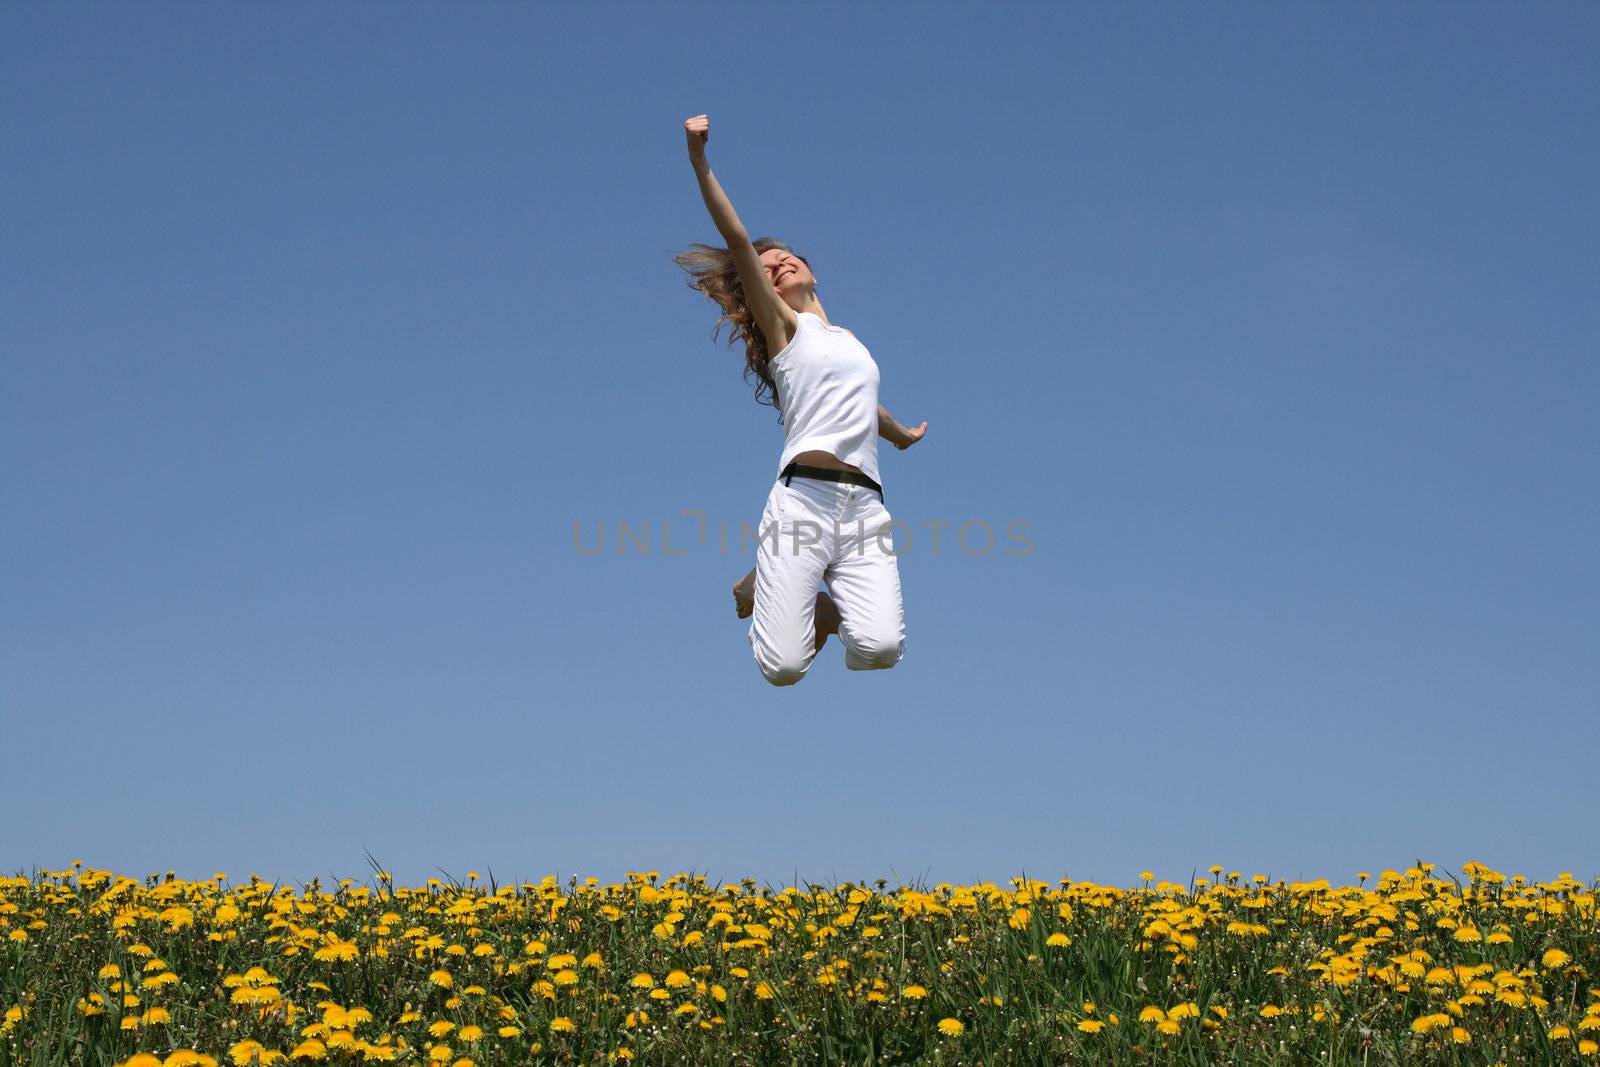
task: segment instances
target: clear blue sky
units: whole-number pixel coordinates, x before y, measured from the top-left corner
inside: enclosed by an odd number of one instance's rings
[[[86,861],[131,872],[362,876],[367,849],[405,881],[475,869],[506,878],[691,870],[714,878],[950,880],[1182,878],[1213,863],[1293,879],[1473,859],[1533,877],[1600,874],[1591,802],[1600,732],[1599,184],[1600,8],[1592,4],[705,5],[168,5],[0,7],[0,132],[4,133],[0,594],[0,869]],[[717,239],[684,154],[684,118],[711,117],[710,161],[752,234],[784,237],[813,262],[827,314],[870,347],[895,414],[931,425],[924,443],[882,457],[889,509],[913,531],[901,563],[909,634],[905,661],[890,672],[847,673],[834,643],[797,687],[775,690],[761,678],[727,591],[754,556],[717,550],[717,525],[757,522],[783,440],[670,255]],[[952,547],[960,522],[989,523],[1000,542],[982,557]],[[615,553],[617,521],[652,524],[650,555]],[[611,536],[600,556],[574,550],[573,523]],[[1032,553],[1004,555],[1009,521],[1027,522]],[[712,536],[698,545],[684,508],[705,511]]]

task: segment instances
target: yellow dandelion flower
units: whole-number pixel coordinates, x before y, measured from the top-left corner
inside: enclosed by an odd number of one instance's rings
[[[929,994],[924,986],[914,984],[906,987],[901,990],[901,996],[908,999],[923,999]]]
[[[1054,932],[1046,939],[1046,945],[1052,947],[1062,947],[1070,944],[1070,938],[1062,932]]]
[[[576,1024],[569,1018],[562,1016],[558,1016],[551,1021],[550,1026],[550,1030],[554,1033],[571,1033],[576,1031]]]
[[[360,953],[358,947],[352,942],[342,940],[333,935],[328,935],[328,942],[314,952],[314,958],[319,961],[345,962],[357,959]]]
[[[1572,1031],[1570,1027],[1564,1024],[1560,1024],[1553,1027],[1549,1030],[1547,1035],[1550,1040],[1565,1040],[1570,1039]]]
[[[484,1031],[477,1025],[471,1024],[461,1027],[457,1035],[458,1039],[467,1043],[472,1043],[480,1040],[483,1036]]]
[[[456,1024],[452,1021],[440,1019],[430,1024],[427,1028],[429,1034],[435,1038],[442,1038],[456,1028]]]
[[[1161,1021],[1156,1024],[1157,1030],[1163,1034],[1174,1035],[1179,1033],[1181,1029],[1180,1022],[1170,1018]]]
[[[137,1053],[119,1067],[162,1067],[162,1062],[160,1058],[147,1053]]]
[[[245,1040],[232,1045],[229,1050],[229,1057],[237,1067],[245,1067],[263,1062],[263,1055],[267,1050],[259,1041],[251,1040]]]
[[[630,981],[630,985],[635,988],[644,989],[648,989],[653,988],[656,984],[654,977],[648,972],[638,972]]]
[[[165,1058],[163,1062],[163,1067],[217,1067],[216,1058],[190,1050],[176,1050]]]
[[[1077,1024],[1077,1030],[1094,1035],[1104,1029],[1105,1023],[1098,1020],[1087,1019],[1082,1021]]]
[[[1159,1022],[1166,1019],[1166,1012],[1158,1006],[1151,1005],[1143,1008],[1140,1012],[1138,1017],[1140,1022]]]
[[[1561,967],[1567,964],[1571,958],[1566,952],[1558,948],[1551,948],[1544,952],[1541,959],[1542,965],[1547,969],[1553,969]]]
[[[1272,1004],[1267,1004],[1262,1006],[1259,1011],[1259,1015],[1264,1018],[1271,1018],[1282,1014],[1282,1008]]]
[[[315,1039],[309,1039],[302,1042],[293,1049],[290,1054],[290,1059],[304,1059],[318,1061],[325,1059],[327,1055],[327,1048],[322,1042]]]
[[[1451,1038],[1454,1043],[1459,1044],[1465,1044],[1470,1043],[1472,1039],[1470,1033],[1464,1028],[1460,1026],[1454,1026],[1451,1030]]]
[[[452,975],[449,971],[440,969],[432,972],[429,976],[429,981],[434,985],[443,988],[451,988],[454,984],[454,980]]]
[[[664,984],[669,988],[682,988],[691,984],[691,980],[687,973],[681,970],[673,970],[668,973],[664,980]]]
[[[938,1022],[937,1028],[942,1034],[953,1037],[962,1035],[966,1029],[961,1021],[952,1017],[945,1017]]]
[[[1600,1043],[1590,1039],[1584,1039],[1579,1041],[1578,1046],[1579,1053],[1583,1055],[1593,1055],[1600,1050]]]
[[[581,962],[581,966],[593,969],[599,969],[604,966],[602,957],[600,953],[596,951],[585,956]]]

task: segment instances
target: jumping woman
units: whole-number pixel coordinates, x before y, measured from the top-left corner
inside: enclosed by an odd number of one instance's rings
[[[888,669],[900,661],[906,644],[899,572],[876,462],[878,435],[904,450],[924,436],[927,422],[908,430],[878,403],[879,371],[869,351],[853,334],[827,320],[808,261],[779,240],[764,238],[752,242],[706,161],[709,119],[703,114],[685,120],[688,151],[707,208],[727,248],[696,244],[674,258],[692,277],[689,283],[723,308],[716,329],[728,321],[746,346],[745,378],[754,378],[757,403],[771,403],[781,414],[786,440],[757,534],[756,567],[732,587],[738,617],[754,617],[747,635],[762,675],[774,685],[790,685],[802,679],[829,635],[837,632],[845,647],[845,666],[853,670]]]

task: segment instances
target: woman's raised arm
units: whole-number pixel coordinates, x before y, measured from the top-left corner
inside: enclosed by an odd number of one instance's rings
[[[746,232],[732,205],[711,170],[705,154],[709,135],[709,118],[703,114],[685,120],[685,127],[690,159],[696,173],[705,204],[720,234],[732,245],[736,239],[749,240]]]
[[[689,153],[707,209],[732,256],[747,304],[768,345],[769,353],[782,348],[795,329],[795,314],[777,293],[743,225],[710,168],[704,152],[709,135],[709,118],[703,114],[685,120],[685,127]]]

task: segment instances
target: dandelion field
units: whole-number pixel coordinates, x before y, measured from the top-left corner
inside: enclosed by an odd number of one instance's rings
[[[1219,869],[1184,886],[1145,878],[1133,889],[1066,880],[921,887],[708,885],[702,877],[636,872],[614,885],[592,879],[499,885],[469,878],[398,887],[388,876],[303,885],[129,877],[81,866],[0,880],[0,1065],[136,1067],[372,1062],[465,1067],[518,1064],[1455,1064],[1600,1063],[1600,946],[1595,883],[1531,881],[1470,863],[1448,878],[1429,865],[1357,877],[1357,885],[1278,881]]]

